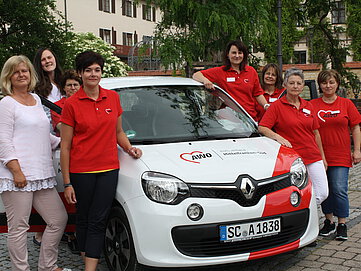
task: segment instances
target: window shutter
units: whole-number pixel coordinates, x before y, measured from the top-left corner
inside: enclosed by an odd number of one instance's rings
[[[136,3],[133,3],[133,17],[136,18],[137,16],[137,7]]]
[[[111,12],[114,13],[115,13],[115,0],[112,0],[111,3]]]
[[[143,4],[142,7],[143,20],[147,19],[146,18],[146,5]]]
[[[117,44],[116,37],[116,30],[115,32],[114,27],[112,27],[112,44]]]
[[[103,0],[98,0],[99,8],[100,11],[103,11]]]
[[[99,29],[99,35],[102,40],[104,40],[104,29]]]
[[[154,7],[153,6],[152,11],[153,15],[152,13],[153,19],[152,17],[154,23],[156,20],[156,8]]]
[[[126,9],[125,4],[125,0],[122,0],[122,15],[125,15],[126,13],[125,7]]]
[[[126,45],[126,34],[124,31],[122,35],[123,37],[123,45]]]
[[[138,41],[138,35],[135,31],[134,34],[134,46]]]

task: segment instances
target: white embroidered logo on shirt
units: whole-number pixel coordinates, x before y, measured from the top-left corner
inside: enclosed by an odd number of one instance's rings
[[[111,111],[112,113],[112,109],[108,108],[104,110],[106,111],[105,112],[108,114],[110,114]]]
[[[319,110],[318,112],[318,116],[321,121],[326,122],[325,118],[328,118],[337,117],[337,116],[340,112],[340,110],[334,110],[336,111],[329,110],[325,111],[327,110]],[[323,113],[324,113],[322,117],[321,114]]]

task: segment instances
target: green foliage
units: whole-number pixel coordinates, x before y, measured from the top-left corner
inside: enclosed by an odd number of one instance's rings
[[[132,69],[113,54],[115,47],[107,43],[100,38],[91,33],[83,33],[75,34],[74,32],[71,40],[64,45],[68,48],[67,52],[65,68],[72,68],[74,65],[74,59],[77,54],[89,50],[91,50],[98,53],[102,55],[105,60],[105,63],[103,73],[103,77],[107,77],[126,76],[128,71]]]
[[[293,55],[295,41],[299,40],[304,35],[304,31],[297,28],[297,22],[303,26],[305,18],[303,16],[304,11],[303,6],[299,4],[301,2],[298,0],[282,0],[282,51],[283,63],[290,63]],[[270,62],[277,63],[277,55],[278,35],[277,0],[270,0],[270,9],[268,10],[270,19],[268,25],[269,30],[268,35],[263,34],[260,38],[258,46],[259,50],[265,52],[265,60],[270,63]]]
[[[260,36],[265,35],[269,35],[269,15],[267,11],[269,7],[269,1],[261,0],[235,0],[231,1],[225,0],[154,0],[153,2],[158,5],[164,14],[161,22],[157,28],[156,37],[158,45],[159,54],[163,63],[167,67],[178,68],[177,64],[182,66],[186,63],[191,64],[195,61],[201,60],[206,61],[213,60],[216,56],[225,46],[231,40],[241,38],[248,46],[256,43]]]
[[[27,56],[32,60],[37,49],[41,47],[50,47],[56,54],[63,65],[64,56],[66,51],[62,43],[70,38],[69,34],[66,30],[66,25],[59,19],[54,16],[55,12],[55,0],[25,0],[21,1],[15,0],[7,0],[5,1],[0,1],[0,68],[10,56],[22,54]]]
[[[305,3],[306,11],[305,16],[309,21],[308,28],[312,33],[312,40],[311,53],[314,57],[314,62],[322,64],[325,70],[329,65],[340,73],[343,81],[342,84],[346,88],[359,91],[360,85],[356,75],[344,67],[349,48],[341,43],[340,35],[341,36],[346,34],[346,29],[338,26],[332,25],[327,16],[335,7],[335,2],[327,0],[307,0]],[[361,2],[358,0],[356,1],[352,0],[345,1],[348,14],[356,9],[360,16]],[[357,33],[357,26],[361,25],[358,21],[348,27],[348,31],[352,33]],[[357,44],[353,41],[356,52],[360,45],[359,43]],[[361,41],[356,37],[356,43]],[[351,21],[355,20],[355,18],[351,16]]]

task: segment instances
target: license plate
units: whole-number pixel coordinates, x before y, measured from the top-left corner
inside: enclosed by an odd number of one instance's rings
[[[226,225],[220,226],[220,242],[230,242],[246,240],[265,237],[267,236],[274,235],[278,234],[281,230],[281,223],[280,218],[271,219],[256,222],[239,224],[230,225]]]

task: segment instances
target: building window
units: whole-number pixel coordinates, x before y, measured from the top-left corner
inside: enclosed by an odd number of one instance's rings
[[[339,1],[338,1],[334,3],[335,5],[332,11],[332,23],[335,24],[343,24],[346,22],[345,15],[345,5],[343,2]]]
[[[128,0],[122,0],[122,15],[124,15],[130,17],[137,17],[137,14],[136,16],[137,10],[136,3]]]
[[[142,40],[144,43],[150,44],[152,40],[152,36],[149,36],[143,35]]]
[[[306,51],[294,51],[294,55],[293,60],[294,64],[306,64]]]
[[[115,0],[98,0],[98,2],[99,10],[102,11],[110,13],[115,13]]]
[[[123,32],[123,45],[128,46],[132,46],[138,42],[138,36],[135,30],[134,34],[132,33]]]
[[[110,44],[111,44],[111,31],[106,29],[100,29],[100,37],[106,42]]]
[[[152,10],[151,6],[147,5],[144,5],[143,3],[142,7],[143,19],[149,21],[153,20],[152,19]]]

